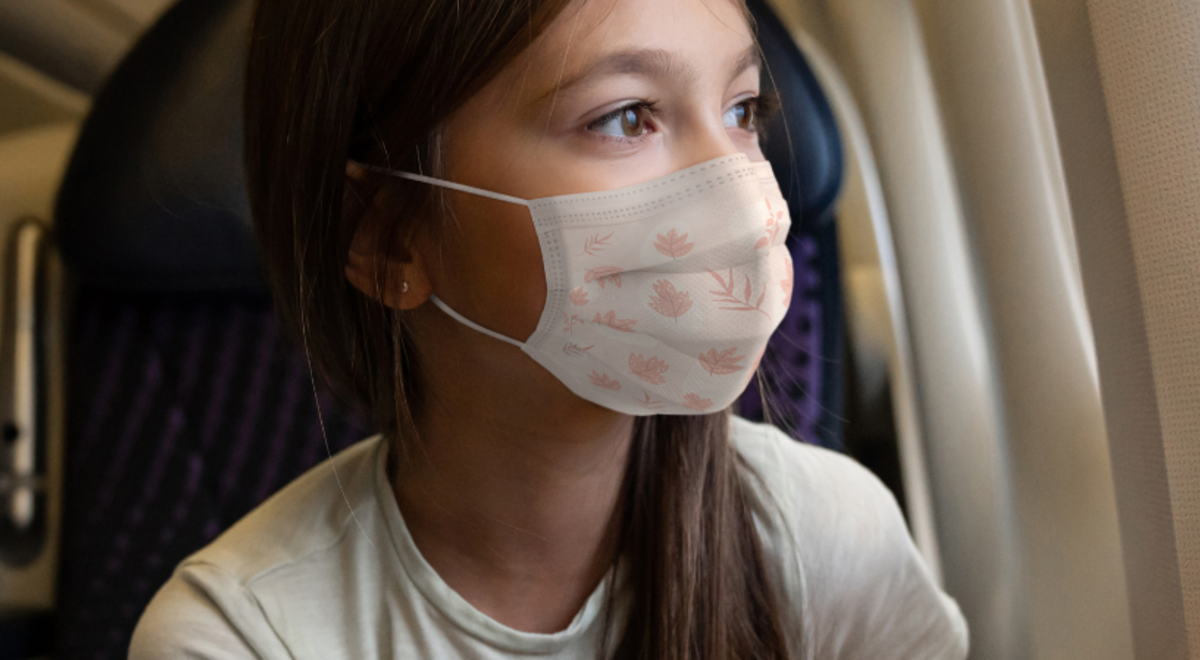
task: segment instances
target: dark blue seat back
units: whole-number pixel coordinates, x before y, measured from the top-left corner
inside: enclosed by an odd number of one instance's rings
[[[132,629],[143,608],[178,563],[327,453],[305,359],[283,340],[255,256],[242,177],[240,107],[243,62],[250,3],[245,0],[181,0],[140,41],[95,100],[60,192],[56,222],[60,249],[78,287],[69,335],[67,477],[56,655],[58,659],[124,657]],[[815,79],[777,21],[754,0],[764,51],[785,109],[766,148],[788,195],[795,226],[789,240],[797,270],[793,309],[768,353],[770,377],[780,388],[781,423],[822,444],[838,445],[840,310],[831,207],[841,181],[841,155],[835,125]],[[354,413],[323,393],[319,396],[330,450],[335,451],[372,432]],[[760,399],[753,392],[741,403],[748,416],[761,414]]]
[[[795,268],[793,298],[789,312],[770,343],[762,365],[773,422],[801,439],[841,450],[842,444],[844,324],[836,226],[834,212],[843,177],[843,153],[836,122],[828,101],[813,72],[786,29],[763,0],[747,0],[756,24],[765,67],[762,89],[776,92],[783,110],[766,126],[764,151],[775,172],[788,203],[793,225],[788,241]],[[753,385],[740,400],[741,414],[750,419],[763,419],[763,395]]]

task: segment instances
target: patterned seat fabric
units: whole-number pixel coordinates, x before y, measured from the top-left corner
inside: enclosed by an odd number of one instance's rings
[[[176,565],[310,466],[332,453],[373,432],[359,418],[325,394],[318,396],[326,434],[322,432],[306,360],[283,339],[269,301],[262,292],[241,178],[240,74],[251,0],[179,0],[139,42],[106,83],[81,134],[57,204],[56,231],[64,259],[80,284],[68,340],[67,471],[55,657],[60,660],[123,658],[139,614]],[[775,422],[800,438],[840,449],[841,313],[835,225],[830,214],[841,182],[841,154],[835,122],[818,84],[788,33],[761,0],[746,0],[758,22],[759,38],[785,111],[767,129],[767,154],[779,178],[794,221],[789,243],[796,271],[792,308],[763,358]],[[745,417],[762,419],[762,397],[752,388],[739,404]]]
[[[194,300],[83,291],[80,296],[71,334],[68,381],[67,480],[56,658],[123,658],[137,618],[178,562],[208,542],[276,490],[327,456],[304,355],[284,345],[270,302],[260,298]],[[369,434],[363,422],[324,393],[319,398],[332,453]]]
[[[770,412],[770,421],[800,440],[839,450],[843,450],[842,431],[842,361],[843,345],[836,237],[834,228],[831,224],[828,229],[812,233],[793,233],[787,241],[795,267],[795,292],[787,315],[768,345],[761,367],[766,389],[766,407]],[[749,419],[760,421],[765,418],[763,395],[758,386],[753,383],[739,401],[739,413]]]
[[[67,456],[67,485],[56,659],[123,658],[139,615],[182,558],[202,547],[278,489],[328,455],[305,357],[285,343],[269,300],[256,297],[189,298],[82,291],[76,308],[69,346]],[[778,400],[783,419],[809,438],[820,438],[820,361],[806,358],[820,350],[819,274],[806,267],[796,281],[811,283],[798,291],[789,327],[800,332],[774,337],[771,351],[777,381],[787,383]],[[372,433],[361,418],[324,392],[318,393],[329,451],[335,452]],[[745,397],[743,406],[752,416],[758,397]]]

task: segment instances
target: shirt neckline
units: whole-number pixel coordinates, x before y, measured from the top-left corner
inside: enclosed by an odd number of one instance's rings
[[[558,653],[590,629],[603,609],[611,574],[604,577],[565,630],[553,633],[535,633],[520,631],[500,623],[477,609],[450,587],[424,558],[415,544],[400,511],[386,474],[385,466],[388,447],[387,440],[381,437],[376,448],[374,478],[375,494],[397,557],[408,576],[427,601],[452,622],[470,635],[508,652],[542,654]]]

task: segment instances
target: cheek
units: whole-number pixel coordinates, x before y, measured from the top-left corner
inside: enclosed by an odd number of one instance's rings
[[[732,140],[737,149],[746,155],[753,161],[757,162],[767,160],[762,150],[760,135],[757,133],[751,133],[747,131],[735,130],[730,132]]]
[[[509,337],[524,341],[536,330],[545,302],[547,288],[539,243],[528,210],[520,206],[456,193],[452,201],[457,222],[450,222],[444,242],[442,271],[436,291],[466,317]]]

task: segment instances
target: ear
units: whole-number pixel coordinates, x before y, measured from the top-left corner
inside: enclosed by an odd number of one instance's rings
[[[432,293],[432,287],[423,261],[419,252],[407,246],[398,246],[390,250],[368,237],[374,233],[361,226],[353,238],[344,275],[350,283],[369,297],[380,301],[387,306],[401,310],[413,309],[425,303]]]
[[[401,310],[413,309],[425,303],[432,293],[432,287],[425,264],[418,251],[410,244],[383,245],[384,232],[379,231],[379,222],[369,211],[357,229],[351,243],[344,275],[350,283],[370,298],[381,301],[386,306]],[[347,163],[347,176],[360,181],[365,173],[355,163]]]

